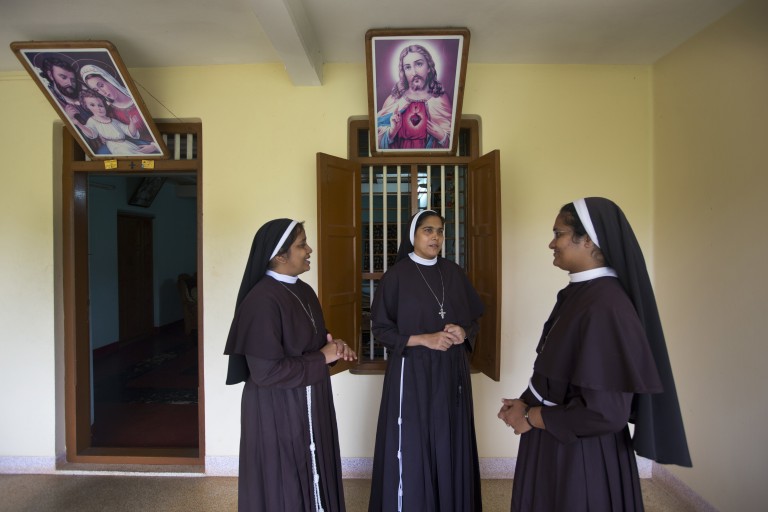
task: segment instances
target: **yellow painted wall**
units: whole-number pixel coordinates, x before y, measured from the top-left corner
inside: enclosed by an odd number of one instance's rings
[[[694,465],[693,469],[671,469],[675,474],[720,510],[764,511],[768,498],[765,475],[768,471],[768,450],[764,439],[768,413],[768,396],[764,393],[768,351],[767,336],[764,326],[768,312],[766,264],[768,245],[766,226],[768,192],[768,1],[750,0],[655,64],[654,69],[655,184],[654,189],[656,288],[675,372]]]
[[[629,216],[651,265],[695,467],[670,470],[720,510],[758,510],[768,499],[764,478],[768,464],[762,436],[768,402],[762,390],[767,348],[761,327],[766,314],[764,262],[768,249],[764,226],[768,159],[765,121],[768,117],[768,11],[764,0],[751,0],[652,66],[531,66],[469,65],[463,112],[482,117],[482,151],[501,150],[503,243],[502,380],[498,384],[481,375],[473,378],[480,457],[515,457],[518,441],[495,417],[501,396],[516,396],[526,384],[541,327],[566,276],[552,265],[548,245],[553,218],[560,205],[583,195],[604,195],[615,199]],[[367,113],[365,69],[363,65],[326,65],[323,87],[292,87],[281,65],[131,69],[154,118],[201,118],[204,130],[203,275],[205,282],[205,375],[207,456],[233,456],[238,452],[240,388],[223,386],[227,360],[221,354],[246,256],[255,230],[268,219],[286,215],[305,220],[311,243],[316,232],[315,152],[345,156],[347,118]],[[61,337],[59,148],[57,116],[30,78],[21,72],[0,74],[0,152],[2,156],[0,202],[0,400],[4,410],[0,427],[0,457],[52,458],[63,453],[63,341]],[[382,378],[344,374],[333,378],[343,457],[370,457]],[[316,286],[314,269],[304,279]]]
[[[624,207],[646,248],[651,249],[651,78],[649,66],[523,66],[473,65],[469,66],[463,112],[482,117],[482,151],[501,150],[503,246],[502,379],[498,384],[480,375],[474,377],[477,430],[481,457],[515,457],[518,440],[496,417],[501,397],[520,394],[527,382],[540,329],[554,301],[556,291],[567,283],[565,274],[552,266],[548,244],[554,218],[561,205],[584,195],[609,195]],[[201,118],[204,144],[203,257],[205,344],[206,444],[208,456],[235,456],[238,448],[240,387],[225,387],[226,358],[221,355],[253,232],[266,220],[284,215],[304,220],[312,243],[316,228],[315,152],[345,156],[347,118],[367,113],[366,79],[364,65],[326,65],[323,87],[293,87],[279,64],[130,70],[154,118]],[[0,456],[51,456],[63,450],[62,410],[54,392],[63,385],[63,375],[54,371],[62,340],[55,335],[55,225],[61,214],[53,205],[58,166],[52,164],[55,113],[30,79],[20,73],[0,75],[0,106],[7,122],[0,125],[0,153],[4,154],[4,187],[0,189],[0,218],[4,248],[0,261],[2,290],[18,290],[1,296],[0,322],[4,327],[0,343],[0,401],[25,414],[0,421]],[[343,374],[333,378],[343,457],[371,457],[382,377]],[[316,286],[314,268],[304,279]]]
[[[8,76],[0,75],[0,112],[7,121],[0,123],[0,175],[2,179],[0,191],[0,329],[0,403],[4,403],[0,430],[0,455],[53,456],[56,448],[55,424],[57,395],[56,386],[56,351],[54,343],[54,283],[53,279],[54,203],[52,188],[52,141],[54,134],[52,122],[56,114],[30,79],[19,74]]]

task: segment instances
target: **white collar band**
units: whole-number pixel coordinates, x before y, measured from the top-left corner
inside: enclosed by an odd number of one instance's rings
[[[612,267],[600,267],[598,268],[592,269],[585,271],[569,274],[570,282],[575,283],[583,282],[602,277],[618,277],[617,273]]]
[[[417,255],[415,252],[412,252],[407,255],[411,258],[410,259],[419,264],[427,266],[431,266],[437,264],[437,256],[432,259],[426,259]]]
[[[272,270],[267,270],[265,274],[272,277],[278,281],[290,284],[295,284],[298,280],[298,276],[291,276],[283,274],[278,273]]]

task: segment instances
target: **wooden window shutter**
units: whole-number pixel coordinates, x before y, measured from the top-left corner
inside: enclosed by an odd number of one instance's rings
[[[361,272],[360,183],[359,165],[350,161],[322,153],[317,153],[317,171],[318,239],[316,257],[318,272],[318,295],[322,308],[327,328],[334,338],[343,339],[358,352],[361,315]],[[340,360],[330,369],[335,374],[348,369],[356,363]]]
[[[467,192],[469,252],[468,275],[484,304],[486,310],[480,320],[480,327],[471,361],[472,367],[482,372],[495,381],[500,381],[500,318],[501,298],[500,291],[502,275],[501,266],[500,165],[500,152],[495,150],[469,163]]]

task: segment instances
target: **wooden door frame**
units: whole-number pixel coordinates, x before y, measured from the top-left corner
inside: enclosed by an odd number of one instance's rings
[[[66,128],[62,129],[63,136],[62,183],[62,235],[65,383],[65,433],[67,462],[100,464],[181,465],[205,465],[205,426],[203,310],[204,286],[202,268],[203,241],[202,232],[202,125],[198,122],[157,122],[160,132],[164,134],[192,134],[197,138],[196,157],[192,159],[153,160],[153,169],[142,169],[139,161],[118,160],[116,168],[107,171],[106,161],[86,161],[84,153]],[[91,413],[90,374],[88,248],[87,220],[87,179],[89,174],[106,172],[127,176],[137,172],[170,174],[177,173],[196,174],[197,200],[196,209],[197,223],[198,323],[198,424],[199,438],[198,449],[158,448],[104,448],[91,446],[90,417]]]

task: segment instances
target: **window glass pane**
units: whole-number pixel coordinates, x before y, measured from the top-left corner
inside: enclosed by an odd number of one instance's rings
[[[363,279],[362,284],[362,307],[361,338],[360,350],[358,354],[358,358],[359,362],[364,363],[386,360],[386,349],[380,344],[375,341],[371,331],[371,326],[370,305],[378,280],[370,279]]]
[[[366,129],[358,130],[358,140],[357,157],[370,157],[369,136],[369,131]]]

